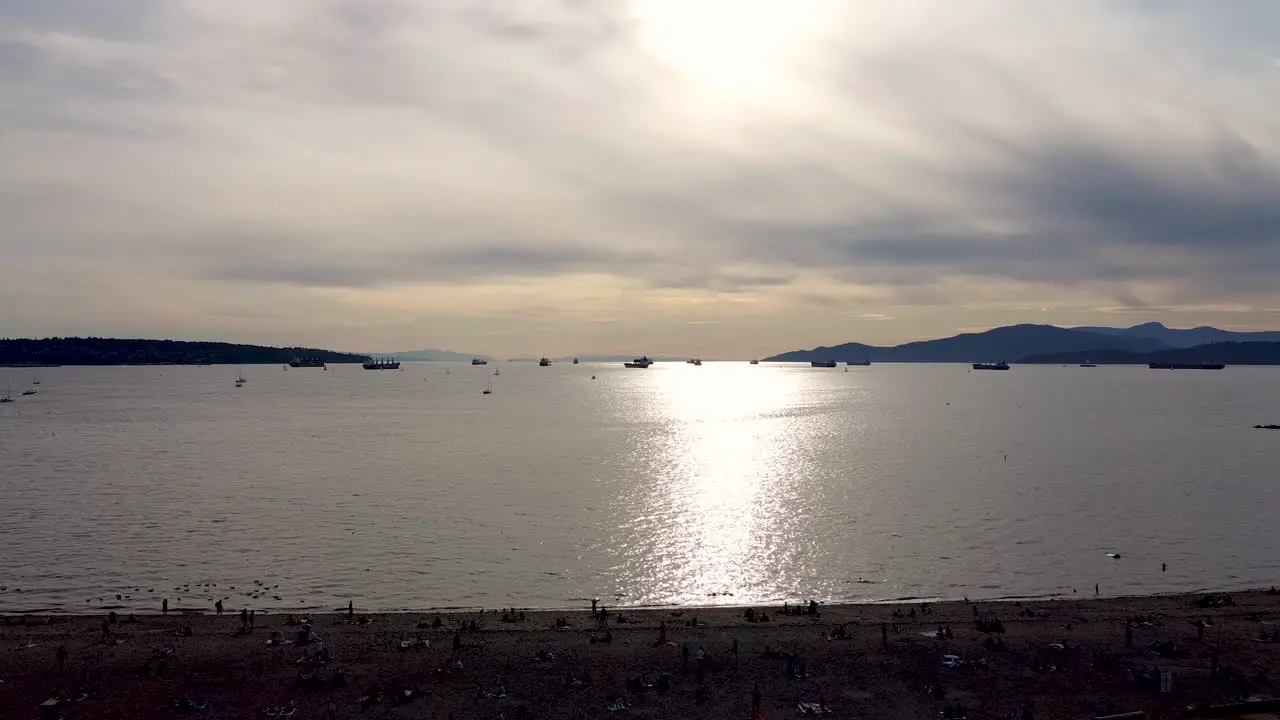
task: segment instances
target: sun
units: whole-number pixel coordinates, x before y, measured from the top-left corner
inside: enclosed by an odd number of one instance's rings
[[[770,95],[788,82],[798,56],[820,36],[826,24],[834,20],[840,6],[839,2],[831,0],[640,0],[634,7],[643,48],[650,56],[690,84],[695,91],[746,97],[762,97]]]

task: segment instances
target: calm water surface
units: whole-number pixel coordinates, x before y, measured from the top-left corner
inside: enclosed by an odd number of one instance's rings
[[[1092,594],[1095,582],[1108,594],[1279,584],[1280,434],[1252,429],[1253,424],[1280,422],[1280,369],[1230,368],[1223,372],[1151,371],[1141,368],[1015,367],[1011,372],[971,372],[964,366],[880,365],[846,371],[729,363],[659,365],[645,372],[612,365],[488,365],[407,364],[402,372],[245,366],[246,387],[234,389],[235,367],[58,368],[39,370],[40,392],[0,409],[0,610],[134,608],[209,607],[216,596],[263,609],[356,606],[380,610],[486,606],[558,607],[599,596],[610,604],[733,603],[810,598],[851,601],[914,597],[994,597]],[[0,370],[17,391],[31,386],[32,370]],[[275,589],[247,598],[256,579]]]

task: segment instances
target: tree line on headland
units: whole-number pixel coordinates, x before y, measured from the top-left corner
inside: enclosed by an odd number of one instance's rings
[[[314,358],[326,363],[361,363],[367,361],[367,356],[321,349],[293,347],[282,348],[228,343],[140,339],[86,338],[69,337],[36,339],[0,339],[0,366],[125,365],[284,364],[299,358]]]

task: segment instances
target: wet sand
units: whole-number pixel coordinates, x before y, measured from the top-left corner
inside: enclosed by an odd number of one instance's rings
[[[502,623],[500,613],[369,615],[367,624],[349,622],[346,612],[311,616],[320,644],[267,645],[272,630],[296,642],[299,628],[282,615],[257,614],[255,630],[243,633],[238,613],[149,615],[114,625],[111,640],[102,640],[101,616],[6,616],[0,628],[0,718],[172,718],[171,699],[211,700],[212,707],[188,712],[202,718],[263,718],[270,706],[294,703],[297,718],[445,718],[752,718],[752,688],[760,686],[761,714],[768,719],[805,717],[797,704],[825,700],[833,718],[934,718],[959,702],[969,718],[1004,718],[1029,709],[1035,718],[1070,718],[1160,708],[1162,717],[1182,717],[1192,702],[1222,703],[1248,696],[1280,695],[1280,643],[1255,641],[1260,632],[1280,632],[1280,594],[1232,593],[1233,606],[1203,608],[1194,596],[1004,603],[939,603],[923,616],[918,605],[821,606],[820,617],[782,615],[780,607],[765,607],[769,622],[747,622],[743,608],[621,611],[632,622],[618,623],[611,608],[609,644],[589,641],[602,634],[590,612],[529,612],[524,622]],[[998,619],[1004,625],[1003,647],[987,648],[974,620]],[[1155,668],[1173,673],[1171,692],[1159,694],[1158,680],[1142,686],[1134,671]],[[328,664],[299,666],[299,657],[328,647],[335,659]],[[60,692],[88,698],[51,708],[38,707]],[[413,635],[430,640],[429,649],[401,649],[400,642]],[[1125,619],[1150,615],[1132,626],[1132,647],[1126,647]],[[461,639],[460,668],[451,666],[455,634]],[[397,696],[406,688],[421,691],[418,698],[402,702]],[[788,677],[795,660],[803,662],[805,677]],[[66,667],[58,673],[57,647],[67,649]],[[383,696],[378,704],[356,702],[372,691]],[[607,709],[619,697],[630,703],[630,709]],[[916,618],[895,619],[891,614],[915,609]],[[939,625],[950,625],[951,638],[937,638]],[[827,639],[842,624],[849,637]],[[1195,622],[1210,622],[1200,641]],[[669,642],[656,645],[663,622]],[[1215,652],[1220,666],[1216,678],[1210,676]],[[893,623],[885,646],[882,623]],[[340,687],[332,682],[339,670],[346,680]],[[475,620],[478,630],[456,630]],[[507,697],[486,697],[499,687]],[[698,699],[700,674],[706,698]],[[304,683],[299,672],[317,675]]]

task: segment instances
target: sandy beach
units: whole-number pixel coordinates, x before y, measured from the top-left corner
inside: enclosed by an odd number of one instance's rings
[[[1070,718],[1159,709],[1162,717],[1186,717],[1190,704],[1218,704],[1276,693],[1280,667],[1280,595],[1259,591],[1220,597],[1203,595],[1060,601],[819,606],[818,615],[785,613],[782,606],[757,608],[753,623],[742,608],[697,608],[608,612],[607,634],[591,611],[529,612],[503,619],[503,612],[375,615],[342,612],[311,616],[309,633],[299,617],[255,613],[253,630],[245,632],[239,612],[124,616],[104,628],[103,616],[5,616],[0,627],[0,718],[158,718],[184,714],[212,719],[271,717],[278,709],[297,718],[752,718],[755,688],[764,719],[822,714],[835,718],[1017,717]]]

